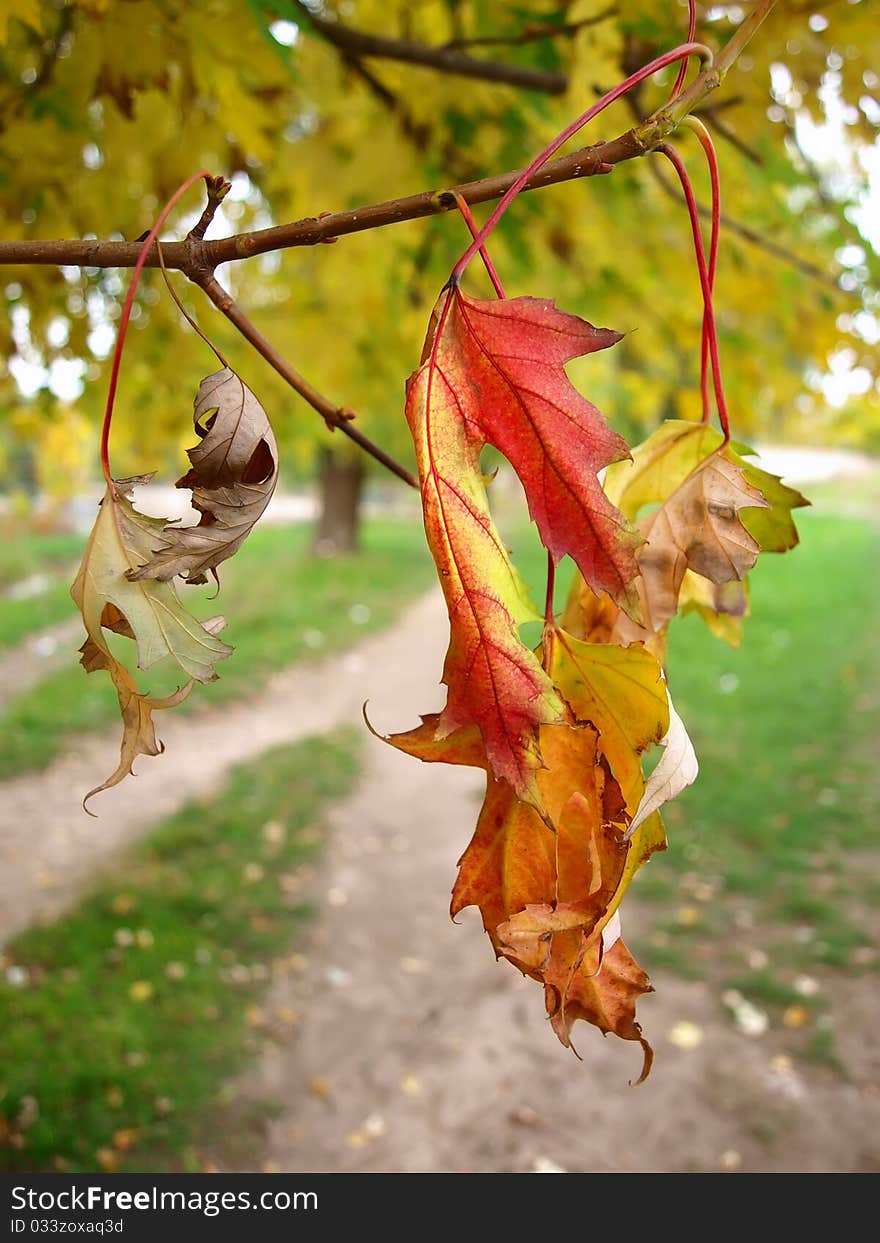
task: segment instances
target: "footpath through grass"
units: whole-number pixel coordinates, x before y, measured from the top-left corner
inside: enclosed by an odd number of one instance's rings
[[[186,807],[132,850],[113,876],[67,918],[20,935],[6,949],[0,981],[0,1169],[85,1171],[198,1169],[195,1146],[212,1137],[211,1126],[225,1103],[224,1085],[241,1066],[258,1037],[288,1039],[299,1017],[293,1011],[266,1014],[257,1003],[274,975],[300,968],[293,942],[310,910],[298,896],[323,835],[322,819],[329,804],[350,792],[357,775],[360,734],[346,730],[272,751],[255,763],[236,769],[218,796]]]
[[[200,619],[222,612],[228,623],[222,637],[236,647],[233,655],[218,666],[218,681],[196,689],[178,712],[209,707],[256,690],[274,673],[300,658],[316,659],[356,643],[363,635],[391,623],[404,604],[430,585],[432,568],[418,521],[373,520],[364,524],[362,552],[356,556],[319,560],[308,555],[310,530],[303,526],[258,528],[235,559],[221,568],[222,591],[212,601],[213,588],[181,588],[182,598]],[[38,686],[8,703],[0,715],[0,732],[5,740],[0,755],[0,780],[48,765],[72,736],[112,727],[118,722],[118,704],[108,677],[84,674],[72,645],[69,664],[42,680]],[[138,671],[138,684],[154,693],[165,693],[180,683],[179,670],[160,668],[167,660],[145,674]]]

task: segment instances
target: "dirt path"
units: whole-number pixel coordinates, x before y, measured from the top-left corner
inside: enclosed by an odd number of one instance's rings
[[[447,907],[454,866],[474,823],[482,781],[475,773],[419,763],[371,741],[367,774],[356,795],[333,812],[325,868],[313,894],[322,907],[298,970],[276,982],[264,1008],[268,1029],[285,1033],[267,1041],[261,1059],[240,1086],[239,1107],[262,1101],[282,1110],[245,1160],[212,1155],[219,1167],[295,1171],[703,1171],[721,1170],[844,1171],[877,1169],[880,1161],[880,1057],[877,1046],[860,1043],[872,1029],[870,989],[854,980],[841,984],[835,1000],[850,1024],[838,1036],[849,1079],[790,1061],[774,1045],[773,1031],[754,1039],[736,1032],[711,986],[655,974],[656,994],[641,1001],[641,1018],[658,1054],[652,1077],[636,1090],[627,1085],[642,1064],[639,1049],[580,1025],[581,1064],[559,1046],[545,1022],[539,989],[503,963],[496,964],[475,911],[463,912],[460,927],[450,924]],[[686,1050],[669,1038],[683,1022],[693,1024],[701,1041]],[[640,948],[640,920],[630,904],[624,927],[631,945]],[[291,1036],[290,1012],[300,1016]],[[279,1010],[289,1025],[272,1023]]]
[[[430,651],[430,698],[411,700],[411,717],[401,725],[417,723],[416,706],[425,711],[441,706],[436,679],[442,658],[445,615],[440,594],[422,599],[405,612],[397,624],[324,664],[298,665],[275,676],[258,696],[213,711],[180,717],[162,714],[158,730],[167,752],[156,760],[144,756],[134,765],[138,776],[99,796],[93,804],[97,819],[85,815],[80,798],[116,761],[119,733],[84,738],[42,774],[28,774],[0,785],[0,944],[21,928],[53,918],[71,905],[99,871],[111,871],[123,847],[190,799],[217,788],[231,765],[255,756],[270,747],[333,728],[343,722],[361,723],[361,704],[368,698],[379,704],[390,688],[397,698],[404,696],[407,676],[425,672],[425,650]]]
[[[70,660],[72,642],[82,631],[82,622],[78,616],[64,622],[30,634],[25,640],[8,650],[0,652],[0,705],[31,689],[50,673],[61,667]]]
[[[471,771],[420,764],[368,738],[365,776],[355,795],[331,813],[325,859],[312,895],[320,910],[292,971],[274,983],[254,1032],[263,1035],[263,1052],[240,1084],[225,1135],[241,1134],[235,1158],[228,1142],[202,1155],[222,1168],[310,1171],[692,1171],[713,1170],[844,1171],[880,1169],[880,1061],[868,986],[838,975],[827,987],[840,1021],[836,1037],[846,1076],[790,1061],[773,1034],[748,1038],[733,1028],[713,986],[655,973],[656,995],[644,999],[639,1013],[658,1054],[653,1077],[637,1090],[626,1086],[641,1065],[638,1049],[584,1028],[578,1039],[583,1064],[557,1045],[543,1017],[539,989],[494,959],[474,911],[465,912],[458,927],[448,921],[447,906],[457,858],[471,835],[482,779]],[[0,936],[61,911],[103,870],[113,868],[123,847],[186,800],[217,787],[230,764],[277,744],[358,719],[366,697],[381,729],[405,728],[442,700],[436,681],[446,636],[442,602],[434,595],[415,604],[396,625],[333,662],[332,677],[319,666],[286,671],[252,702],[163,724],[167,755],[138,764],[142,776],[103,796],[98,821],[83,816],[78,800],[119,743],[112,738],[88,739],[43,775],[4,784],[0,801]],[[631,901],[624,919],[628,941],[650,967],[642,918]],[[254,1103],[270,1104],[275,1116],[258,1134],[253,1131]],[[679,1046],[684,1022],[694,1047]],[[672,856],[651,866],[679,866]]]

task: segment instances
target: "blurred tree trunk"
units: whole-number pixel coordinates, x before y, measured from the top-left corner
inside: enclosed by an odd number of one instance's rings
[[[360,510],[365,474],[363,456],[324,446],[321,451],[319,466],[319,512],[313,542],[313,552],[318,556],[327,557],[356,552],[359,546]]]

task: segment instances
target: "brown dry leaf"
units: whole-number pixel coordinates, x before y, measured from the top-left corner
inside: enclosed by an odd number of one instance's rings
[[[163,749],[155,734],[152,711],[178,705],[190,691],[194,681],[207,682],[217,677],[213,666],[234,650],[216,637],[224,622],[220,617],[201,624],[184,609],[171,583],[133,582],[127,573],[142,560],[156,531],[163,528],[162,522],[137,513],[128,498],[131,486],[142,478],[119,481],[105,493],[71,595],[82,615],[87,637],[81,648],[81,662],[87,673],[103,670],[109,673],[117,693],[124,726],[118,767],[107,780],[86,794],[84,804],[95,794],[118,783],[131,772],[134,759],[140,754],[159,755]],[[164,657],[171,656],[188,679],[175,693],[159,698],[141,694],[127,668],[112,653],[103,630],[107,629],[136,642],[139,668],[146,669]]]
[[[586,939],[583,934],[567,933],[569,941],[581,935],[580,958],[575,957],[572,944],[555,945],[559,938],[554,938],[554,952],[545,974],[545,1001],[551,1024],[562,1044],[571,1047],[571,1028],[578,1019],[597,1027],[604,1034],[612,1033],[625,1040],[638,1041],[643,1051],[643,1065],[636,1084],[643,1082],[651,1071],[653,1051],[635,1017],[637,1001],[642,995],[654,991],[649,979],[620,938],[603,954],[601,934]],[[567,964],[574,957],[574,968]]]
[[[193,490],[192,504],[201,514],[199,525],[188,527],[164,525],[147,562],[129,574],[132,581],[151,579],[166,581],[179,574],[192,584],[206,583],[206,574],[237,551],[269,504],[277,479],[278,452],[275,437],[264,408],[236,373],[227,367],[203,379],[194,404],[194,425],[201,442],[187,452],[193,466],[175,485]]]
[[[744,621],[750,614],[749,584],[748,579],[717,584],[689,570],[685,574],[679,593],[679,606],[682,616],[695,611],[715,636],[727,642],[734,647],[738,647],[741,641]]]
[[[602,808],[594,800],[575,793],[569,800],[558,822],[555,857],[555,904],[527,907],[498,927],[493,942],[520,970],[543,983],[546,1010],[555,1034],[563,1045],[571,1048],[571,1029],[578,1018],[624,1039],[640,1042],[645,1057],[638,1083],[649,1074],[653,1054],[634,1015],[638,996],[652,990],[648,979],[619,938],[606,950],[602,933],[626,886],[628,845],[619,826],[605,821]]]
[[[661,661],[664,626],[678,607],[684,612],[695,610],[715,634],[736,646],[748,608],[747,571],[759,551],[785,552],[799,542],[791,511],[810,503],[798,492],[747,459],[754,453],[747,445],[725,442],[717,428],[678,420],[668,420],[632,452],[632,460],[613,464],[607,472],[604,486],[609,497],[631,521],[653,504],[662,508],[636,524],[656,547],[639,550],[641,574],[640,596],[646,628],[636,627],[625,617],[607,615],[603,619],[605,633],[595,638],[625,645],[637,640],[646,641]],[[595,608],[581,581],[573,590],[567,616],[581,638]],[[677,541],[663,537],[664,516],[685,504],[692,506],[687,515],[689,533],[678,524]],[[718,469],[727,474],[726,482],[718,477]]]
[[[636,582],[643,622],[641,626],[620,610],[598,602],[580,576],[575,579],[562,622],[578,636],[588,634],[599,641],[623,646],[643,641],[661,662],[665,659],[665,629],[681,604],[697,607],[689,593],[697,592],[702,611],[741,617],[747,611],[746,576],[757,560],[761,547],[742,521],[741,510],[749,513],[771,508],[761,492],[747,481],[745,466],[730,447],[723,445],[701,460],[653,512],[636,524],[647,540],[636,552],[641,576]],[[736,635],[736,626],[720,628]]]
[[[570,797],[561,817],[555,841],[555,902],[528,905],[498,926],[495,931],[496,946],[508,957],[532,971],[543,973],[558,935],[577,931],[587,937],[604,921],[622,880],[628,851],[619,826],[603,821],[602,808],[580,793]]]
[[[760,549],[758,542],[746,529],[738,515],[744,508],[770,508],[762,494],[747,482],[741,466],[730,460],[722,448],[705,458],[658,509],[639,525],[648,542],[637,553],[643,584],[643,615],[648,633],[659,632],[677,612],[680,587],[688,569],[716,584],[741,582],[756,562]]]

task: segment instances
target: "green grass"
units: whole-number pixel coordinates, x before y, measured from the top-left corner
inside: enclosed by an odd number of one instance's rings
[[[30,530],[20,525],[3,522],[0,526],[0,594],[14,584],[36,574],[54,572],[78,561],[84,541],[82,536],[69,533],[42,533]]]
[[[857,852],[868,849],[880,809],[876,756],[880,655],[875,639],[880,587],[874,571],[880,546],[877,531],[864,522],[807,512],[800,517],[802,546],[785,556],[765,556],[753,576],[752,611],[739,652],[715,640],[694,616],[674,622],[670,634],[669,677],[672,695],[694,742],[701,765],[699,780],[668,809],[670,851],[643,870],[636,885],[639,896],[664,905],[686,901],[688,889],[704,887],[733,970],[749,943],[766,950],[777,974],[774,985],[782,997],[786,976],[817,964],[854,967],[853,951],[871,944],[861,916],[871,898],[867,870],[857,864]],[[706,928],[680,929],[679,946],[690,937],[695,946]]]
[[[99,889],[68,917],[18,936],[6,950],[6,978],[0,977],[0,1169],[197,1169],[193,1146],[206,1139],[225,1101],[224,1085],[250,1052],[257,1032],[274,1023],[284,1039],[296,1016],[267,1014],[255,1008],[271,977],[292,967],[289,951],[310,909],[291,893],[292,879],[317,849],[325,807],[351,790],[358,771],[359,734],[350,730],[269,752],[257,762],[235,770],[218,796],[185,808],[139,844]]]
[[[15,647],[34,632],[56,625],[75,616],[76,610],[69,593],[69,586],[74,572],[71,566],[69,576],[64,580],[51,580],[46,589],[22,599],[0,599],[0,652]]]
[[[0,523],[0,651],[20,643],[28,634],[63,621],[75,612],[69,593],[69,584],[82,551],[84,537],[73,534],[46,534],[23,529],[20,524]],[[8,593],[15,585],[39,576],[46,579],[45,588],[22,599],[10,598]]]
[[[208,707],[257,690],[274,672],[299,659],[313,659],[356,643],[360,637],[393,621],[403,604],[430,584],[432,569],[419,524],[385,520],[365,523],[362,552],[356,556],[317,561],[308,554],[309,530],[303,526],[258,528],[235,559],[222,568],[222,588],[219,598],[211,600],[212,588],[181,588],[184,601],[202,619],[221,611],[228,621],[223,636],[237,651],[218,667],[218,681],[196,689],[178,712]],[[46,766],[75,734],[112,727],[119,717],[117,700],[107,676],[82,672],[72,645],[70,664],[45,678],[38,686],[11,701],[0,718],[4,746],[0,753],[0,779]],[[179,670],[157,667],[139,675],[140,686],[162,694],[180,683]]]

